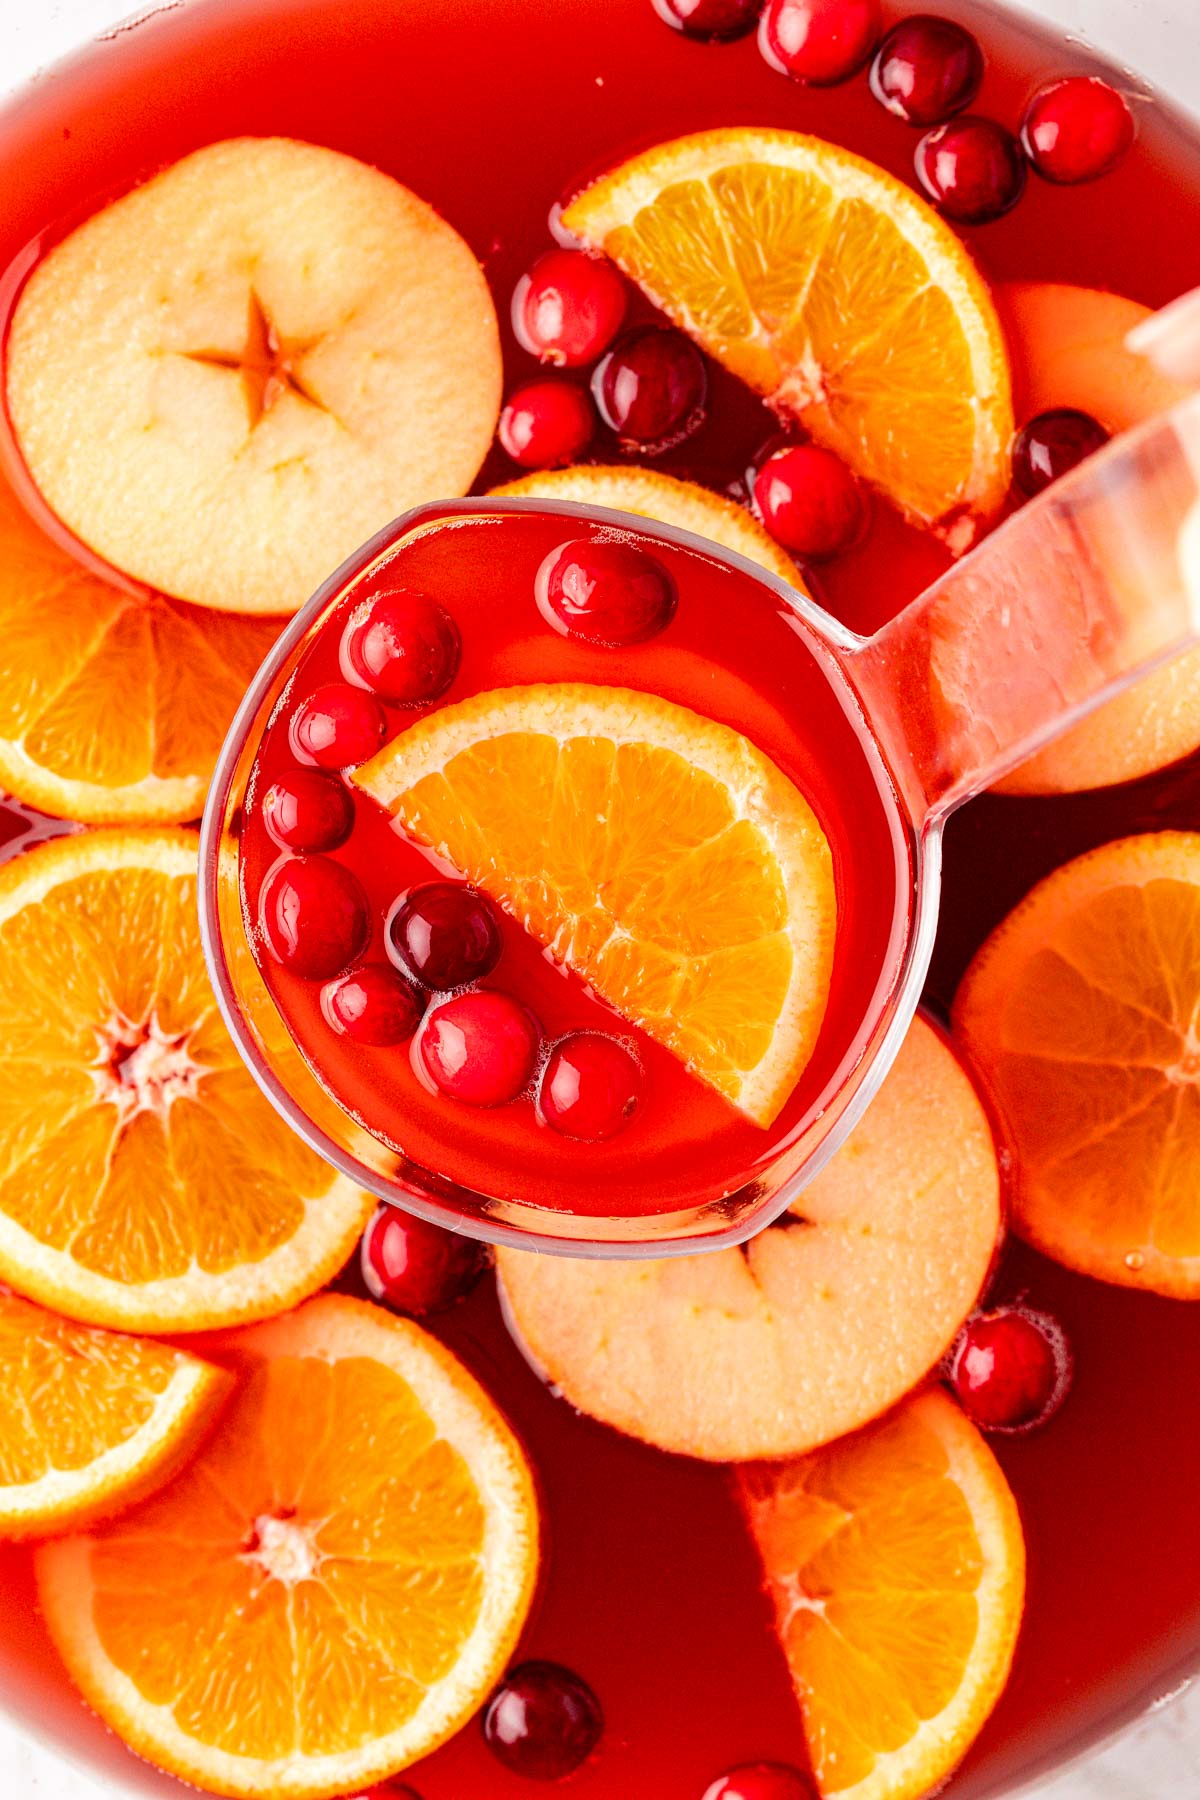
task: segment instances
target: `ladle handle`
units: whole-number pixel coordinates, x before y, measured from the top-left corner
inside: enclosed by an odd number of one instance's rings
[[[855,678],[915,817],[938,818],[988,785],[1157,665],[1200,643],[1200,397],[1197,392],[1171,411],[1123,435],[1024,507],[851,656]],[[1190,377],[1200,383],[1200,289],[1190,311],[1176,302],[1175,328],[1164,336],[1178,379],[1189,340],[1195,345]]]

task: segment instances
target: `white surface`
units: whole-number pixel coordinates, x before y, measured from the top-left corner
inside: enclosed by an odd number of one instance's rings
[[[1200,1800],[1200,1684],[1194,1684],[1149,1715],[1104,1752],[1025,1791],[1020,1800]],[[1026,0],[1026,10],[1059,22],[1069,33],[1084,37],[1200,112],[1200,42],[1196,34],[1197,0]],[[57,56],[137,9],[127,0],[0,0],[0,91],[18,83]],[[118,1800],[120,1790],[80,1774],[45,1749],[32,1743],[0,1715],[0,1800]]]

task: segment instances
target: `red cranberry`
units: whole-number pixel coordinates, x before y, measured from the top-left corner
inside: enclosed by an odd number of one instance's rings
[[[545,380],[528,384],[512,394],[501,413],[498,429],[499,441],[508,455],[523,468],[546,468],[564,466],[575,460],[592,440],[595,422],[592,408],[585,391],[565,381]]]
[[[513,997],[499,991],[474,989],[436,1005],[427,1016],[416,1043],[423,1069],[441,1093],[474,1106],[491,1107],[512,1101],[530,1084],[540,1045],[539,1028],[529,1011]]]
[[[871,66],[870,83],[874,96],[887,110],[912,125],[925,127],[942,122],[959,112],[973,100],[982,82],[984,63],[977,39],[954,20],[920,14],[905,18],[887,33]]]
[[[1026,161],[1019,144],[1005,128],[989,119],[969,115],[934,128],[923,136],[916,147],[915,168],[919,184],[942,212],[955,222],[975,225],[995,220],[1015,207],[1025,187]]]
[[[262,801],[263,820],[272,839],[285,848],[306,852],[329,850],[337,847],[349,836],[354,820],[354,806],[350,793],[334,776],[311,769],[295,769],[273,783]]]
[[[626,309],[626,293],[623,282],[611,265],[579,250],[559,248],[546,252],[518,282],[511,302],[514,333],[523,348],[546,363],[576,368],[595,360],[609,345],[620,328]]]
[[[375,1212],[363,1235],[360,1254],[362,1278],[372,1298],[396,1311],[418,1318],[445,1309],[469,1293],[486,1265],[486,1249],[476,1240],[444,1229],[390,1205],[383,1205]]]
[[[389,919],[387,932],[389,952],[407,972],[429,989],[443,992],[466,986],[488,975],[500,959],[503,943],[498,915],[488,895],[469,885],[451,882],[435,882],[420,886],[405,897]]]
[[[1092,416],[1076,409],[1063,408],[1050,410],[1031,419],[1015,436],[1012,448],[1012,469],[1014,482],[1025,495],[1032,497],[1101,448],[1109,441],[1109,434]]]
[[[653,0],[654,9],[664,21],[689,36],[708,41],[730,40],[744,35],[753,29],[761,10],[762,0]]]
[[[326,979],[344,970],[364,948],[370,934],[368,899],[357,877],[341,864],[322,856],[284,858],[273,867],[263,884],[258,902],[261,927],[275,959],[297,974],[314,979]]]
[[[341,769],[359,764],[380,748],[386,733],[386,718],[377,702],[360,688],[343,683],[330,683],[315,690],[298,708],[291,722],[291,741],[295,752],[328,769]]]
[[[799,82],[816,86],[832,85],[847,80],[863,65],[878,40],[881,24],[878,0],[768,0],[759,25],[759,48],[768,64]]]
[[[456,624],[443,607],[421,593],[400,590],[379,594],[355,608],[343,635],[341,652],[343,670],[359,679],[385,700],[400,705],[424,704],[443,694],[453,682],[461,656],[461,639]]]
[[[721,1776],[705,1790],[702,1800],[815,1800],[815,1790],[807,1779],[797,1771],[782,1764],[763,1763],[741,1765]]]
[[[949,1357],[949,1378],[957,1398],[973,1421],[985,1430],[1004,1432],[1028,1431],[1044,1423],[1059,1409],[1070,1385],[1072,1361],[1067,1340],[1059,1324],[1047,1315],[1017,1306],[1006,1306],[973,1317],[962,1329]]]
[[[664,630],[674,614],[677,601],[675,583],[659,560],[637,546],[616,540],[580,539],[563,544],[543,561],[534,584],[538,606],[546,620],[564,633],[599,645],[622,646],[640,643]]]
[[[1095,179],[1111,170],[1131,147],[1135,130],[1133,116],[1123,94],[1096,76],[1074,76],[1055,81],[1038,90],[1027,109],[1022,127],[1022,143],[1038,174],[1058,184],[1075,184]]]
[[[589,1142],[608,1140],[621,1131],[638,1107],[642,1085],[642,1071],[635,1057],[620,1041],[595,1032],[578,1032],[559,1041],[550,1056],[540,1086],[539,1107],[544,1120],[563,1136]]]
[[[321,998],[323,1012],[333,1028],[355,1042],[377,1046],[394,1045],[413,1037],[425,1009],[410,983],[390,964],[368,963],[324,988]]]
[[[513,1668],[493,1694],[483,1715],[482,1726],[486,1745],[504,1766],[527,1779],[558,1780],[579,1768],[593,1753],[603,1732],[603,1714],[595,1694],[583,1680],[564,1667],[547,1661],[530,1661]]]
[[[754,480],[755,503],[769,532],[785,547],[809,559],[824,559],[842,552],[861,535],[865,520],[865,504],[861,488],[848,468],[835,454],[814,444],[799,444],[776,451],[763,462]]]
[[[624,447],[651,453],[668,449],[693,433],[702,422],[708,383],[703,358],[690,340],[671,327],[651,326],[640,327],[625,334],[596,368],[591,387],[602,419],[617,435]]]

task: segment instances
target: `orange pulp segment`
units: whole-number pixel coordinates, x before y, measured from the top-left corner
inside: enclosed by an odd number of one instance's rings
[[[656,696],[631,690],[564,683],[487,691],[420,720],[354,773],[355,783],[385,806],[408,837],[433,849],[496,899],[560,961],[584,977],[607,1002],[677,1054],[690,1069],[764,1127],[778,1114],[812,1052],[823,1016],[831,975],[836,906],[830,847],[811,807],[786,776],[739,733]]]
[[[503,1671],[528,1612],[537,1568],[537,1514],[531,1475],[516,1441],[488,1397],[452,1355],[416,1325],[349,1297],[329,1295],[233,1339],[227,1350],[240,1378],[225,1427],[170,1489],[108,1527],[46,1547],[37,1559],[38,1590],[51,1635],[88,1702],[141,1756],[208,1791],[253,1800],[307,1800],[359,1791],[427,1754],[465,1722]]]
[[[1200,833],[1164,832],[1110,842],[1064,865],[1039,883],[982,946],[963,978],[954,1006],[956,1024],[1002,1109],[1017,1156],[1014,1228],[1034,1246],[1072,1269],[1107,1281],[1185,1298],[1200,1291]]]
[[[932,1388],[865,1430],[794,1461],[741,1465],[738,1490],[761,1559],[781,1641],[794,1682],[820,1794],[844,1800],[915,1800],[936,1790],[957,1765],[989,1716],[1008,1678],[1023,1609],[1025,1555],[1020,1519],[1005,1478],[983,1438],[944,1392]]]
[[[1007,356],[989,293],[962,242],[926,203],[895,177],[839,146],[795,132],[741,127],[701,132],[647,149],[589,186],[564,210],[564,224],[587,245],[608,254],[671,318],[781,413],[793,416],[918,523],[941,527],[954,548],[963,548],[1006,498],[1012,415]]]

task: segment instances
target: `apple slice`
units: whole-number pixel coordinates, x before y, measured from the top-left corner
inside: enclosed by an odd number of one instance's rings
[[[783,1218],[743,1247],[689,1257],[642,1261],[577,1261],[500,1248],[496,1259],[510,1327],[529,1359],[579,1410],[664,1449],[716,1461],[787,1457],[813,1449],[869,1422],[895,1403],[936,1365],[977,1300],[992,1266],[1002,1226],[1000,1173],[988,1115],[962,1063],[943,1034],[918,1018],[879,1094],[853,1136]]]
[[[38,263],[17,301],[7,351],[7,399],[20,450],[44,499],[79,539],[126,574],[176,598],[234,612],[294,612],[350,552],[399,513],[422,500],[465,494],[489,448],[500,405],[501,364],[496,315],[485,280],[469,247],[427,204],[386,174],[333,150],[281,138],[241,138],[200,149],[89,218]]]
[[[1121,295],[1062,283],[1010,281],[994,291],[997,309],[1009,343],[1018,424],[1050,409],[1071,408],[1087,412],[1112,434],[1132,427],[1177,404],[1189,391],[1161,375],[1150,362],[1127,349],[1126,337],[1152,310]],[[1200,746],[1200,651],[1191,651],[1150,674],[1022,764],[998,784],[999,791],[1014,794],[1067,793],[1124,782],[1170,765]]]

